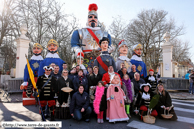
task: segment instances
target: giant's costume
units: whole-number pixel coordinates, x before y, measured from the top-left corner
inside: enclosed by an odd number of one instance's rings
[[[31,82],[28,71],[27,65],[26,64],[24,71],[24,82],[20,85],[24,86],[24,89],[22,97],[23,97],[23,105],[34,105],[36,104],[36,100],[35,99],[32,95],[33,87],[31,83]],[[35,43],[33,46],[33,55],[30,60],[29,63],[34,75],[35,79],[35,81],[37,81],[38,73],[38,71],[40,63],[43,59],[41,55],[40,55],[42,50],[43,50],[42,46],[38,43]],[[34,49],[39,49],[40,53],[35,53],[36,50]]]
[[[136,66],[136,71],[140,73],[140,76],[144,78],[147,77],[147,69],[145,63],[143,62],[141,57],[140,56],[142,55],[138,55],[138,54],[134,52],[132,57],[131,58],[131,64],[132,64]],[[140,48],[141,49],[142,49],[142,45],[141,44],[137,44],[139,45],[135,45],[133,48],[133,51],[135,51],[135,50]]]
[[[119,56],[116,61],[116,67],[117,73],[121,68],[121,64],[123,64],[124,62],[124,64],[127,69],[128,74],[130,71],[131,73],[131,67],[132,65],[129,58],[128,59],[127,54],[125,54],[121,53],[120,48],[125,45],[127,46],[127,43],[123,40],[121,40],[118,46],[119,54]],[[128,48],[127,51],[128,53]]]
[[[56,51],[48,50],[48,54],[47,54],[45,59],[40,63],[40,66],[38,72],[38,76],[40,76],[44,74],[44,70],[43,67],[46,66],[51,65],[49,64],[54,63],[59,66],[59,72],[60,74],[63,69],[62,65],[64,64],[62,63],[66,63],[61,59],[60,58],[58,54],[56,49]],[[52,39],[48,42],[47,49],[49,45],[53,44],[57,46],[57,48],[59,47],[57,42],[54,40]]]
[[[51,120],[54,120],[54,113],[55,105],[56,105],[54,97],[57,90],[56,84],[57,86],[56,78],[53,76],[44,74],[44,75],[38,77],[37,83],[36,84],[39,92],[40,92],[39,96],[40,102],[42,109],[44,115],[45,113],[45,109],[48,104],[48,106],[51,114]],[[53,69],[50,67],[44,67],[44,69],[49,70]]]
[[[98,43],[100,38],[101,40],[103,36],[109,38],[110,42],[109,43],[109,47],[111,44],[111,37],[108,33],[103,31],[98,25],[98,16],[97,12],[96,12],[98,8],[96,4],[90,4],[89,6],[88,19],[90,19],[89,15],[90,16],[95,16],[95,19],[97,22],[91,20],[88,24],[87,22],[87,26],[81,29],[74,31],[71,40],[71,45],[72,49],[75,53],[75,56],[77,56],[78,52],[82,52],[85,54],[84,59],[84,64],[86,68],[89,67],[93,67],[94,60],[100,53],[100,48]],[[86,45],[81,47],[78,44],[80,43]],[[92,22],[95,25],[91,26]],[[94,34],[91,34],[92,33]]]
[[[107,94],[107,114],[106,119],[110,121],[108,122],[124,121],[128,121],[129,119],[125,111],[124,98],[126,98],[126,97],[123,91],[119,85],[117,84],[112,84],[108,87]]]

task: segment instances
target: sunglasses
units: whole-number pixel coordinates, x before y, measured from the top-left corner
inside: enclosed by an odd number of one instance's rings
[[[91,15],[87,17],[90,19],[92,18],[97,19],[97,16],[96,16]]]

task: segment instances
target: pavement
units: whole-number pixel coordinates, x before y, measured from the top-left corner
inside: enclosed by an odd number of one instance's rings
[[[13,93],[8,95],[8,96],[3,94],[6,92],[1,88],[0,89],[0,102],[8,102],[12,103],[17,102],[22,102],[22,93]],[[194,100],[194,94],[189,94],[188,92],[178,91],[169,91],[170,95],[172,99],[188,100]]]

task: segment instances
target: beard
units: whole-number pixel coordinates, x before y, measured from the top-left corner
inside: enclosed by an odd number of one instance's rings
[[[33,55],[37,56],[41,55],[41,53],[33,53]]]

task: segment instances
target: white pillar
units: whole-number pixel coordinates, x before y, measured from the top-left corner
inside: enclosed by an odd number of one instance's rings
[[[23,24],[20,29],[21,33],[21,36],[20,37],[16,39],[17,44],[17,48],[16,63],[16,78],[20,78],[21,76],[23,79],[24,73],[24,69],[27,62],[25,56],[25,54],[28,55],[28,50],[30,41],[25,35],[27,32],[27,26],[24,24]]]
[[[164,35],[165,42],[164,43],[162,46],[163,52],[163,77],[171,77],[173,76],[173,72],[172,67],[173,69],[172,62],[172,52],[173,46],[169,43],[170,35],[167,31]]]

